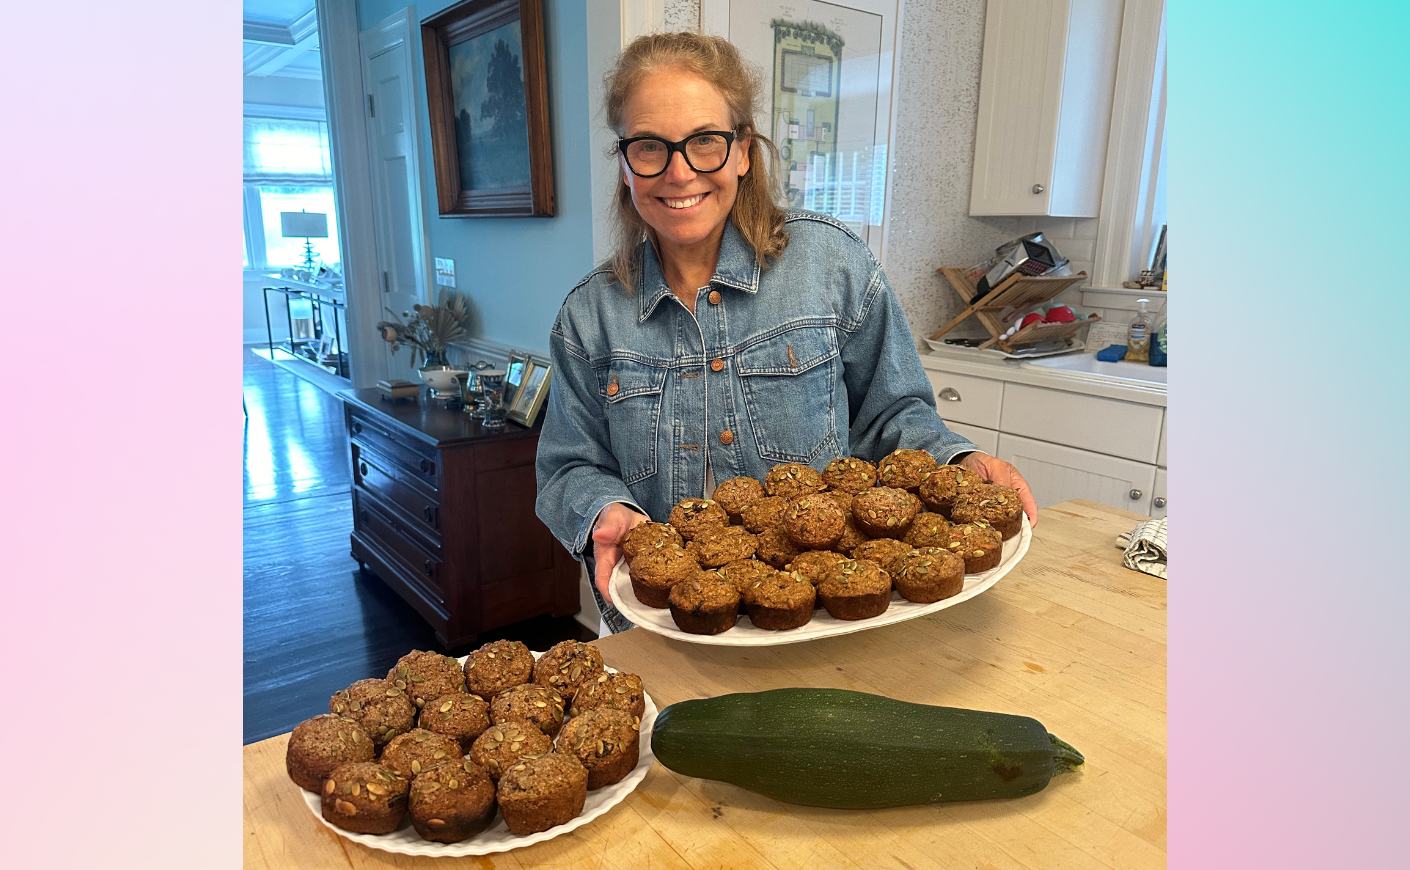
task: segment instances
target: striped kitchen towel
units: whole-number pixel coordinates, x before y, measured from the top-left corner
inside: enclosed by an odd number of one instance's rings
[[[1167,518],[1139,523],[1131,532],[1118,535],[1116,547],[1124,550],[1123,564],[1126,568],[1141,571],[1166,580],[1167,574]]]

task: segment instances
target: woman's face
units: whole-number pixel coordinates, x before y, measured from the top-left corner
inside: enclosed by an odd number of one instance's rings
[[[725,165],[714,173],[698,173],[691,169],[680,153],[672,154],[665,173],[646,179],[631,173],[622,157],[620,167],[638,213],[655,232],[659,243],[669,247],[689,247],[719,236],[735,201],[739,180],[749,169],[748,139],[735,140]],[[712,84],[690,73],[666,67],[649,74],[631,93],[624,106],[624,138],[652,135],[674,143],[702,130],[731,130],[730,115],[724,98]]]

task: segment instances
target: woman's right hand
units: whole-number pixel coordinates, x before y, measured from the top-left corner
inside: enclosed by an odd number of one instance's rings
[[[619,503],[611,503],[601,510],[594,524],[591,537],[594,543],[595,563],[595,573],[594,582],[598,590],[609,604],[614,603],[609,588],[609,581],[615,567],[622,555],[621,544],[627,533],[636,526],[648,521],[647,517]]]

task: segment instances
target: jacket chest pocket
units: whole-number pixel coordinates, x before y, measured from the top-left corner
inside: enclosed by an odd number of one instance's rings
[[[629,485],[656,474],[659,423],[667,369],[631,360],[612,360],[608,366],[598,372],[599,388],[605,402],[610,446],[619,466],[623,482]]]
[[[780,462],[791,461],[808,463],[825,452],[838,454],[834,405],[834,394],[840,374],[840,361],[834,330],[829,327],[802,327],[750,346],[739,353],[736,364],[747,413],[761,458]]]

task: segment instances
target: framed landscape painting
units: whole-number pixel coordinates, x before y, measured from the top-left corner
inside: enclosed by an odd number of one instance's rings
[[[467,0],[422,21],[422,37],[439,212],[442,216],[553,216],[554,207],[541,0]]]

